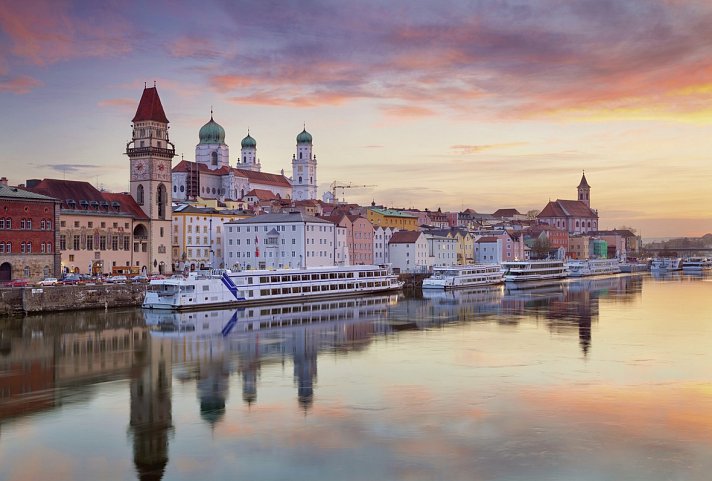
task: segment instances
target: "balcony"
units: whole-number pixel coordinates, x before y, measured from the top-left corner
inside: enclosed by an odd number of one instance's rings
[[[175,148],[162,148],[150,146],[144,147],[126,148],[126,154],[130,157],[158,156],[160,157],[173,158],[175,155]]]

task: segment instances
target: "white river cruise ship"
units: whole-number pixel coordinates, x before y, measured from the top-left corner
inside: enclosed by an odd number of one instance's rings
[[[509,261],[501,263],[504,270],[504,281],[508,289],[529,288],[552,283],[556,283],[567,277],[568,273],[566,268],[562,260],[549,259],[549,260]]]
[[[602,275],[611,274],[617,274],[621,272],[620,262],[616,259],[583,259],[581,260],[571,260],[566,265],[569,277],[581,277]]]
[[[503,282],[501,267],[497,264],[484,264],[480,265],[450,266],[433,267],[433,273],[430,277],[423,280],[422,289],[447,289],[482,286],[499,284]]]
[[[220,270],[191,272],[187,277],[177,276],[168,279],[154,280],[149,284],[143,304],[144,309],[174,309],[178,310],[273,302],[319,298],[340,297],[398,290],[404,285],[387,267],[371,265],[359,265],[357,266],[331,266],[302,269],[250,270],[235,272]]]

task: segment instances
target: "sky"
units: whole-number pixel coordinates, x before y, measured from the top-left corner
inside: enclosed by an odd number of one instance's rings
[[[33,177],[85,180],[112,191],[128,191],[128,159],[123,153],[131,134],[131,121],[145,83],[157,86],[170,124],[169,136],[180,156],[193,161],[200,127],[209,120],[211,107],[235,159],[247,130],[256,140],[263,171],[289,175],[298,132],[304,127],[313,135],[320,196],[334,180],[355,185],[344,192],[346,201],[397,207],[492,212],[499,208],[542,209],[550,199],[574,199],[583,170],[591,187],[591,205],[598,210],[602,228],[633,226],[644,238],[712,233],[712,3],[707,0],[584,0],[380,1],[269,0],[131,1],[0,0],[0,172],[14,185]]]

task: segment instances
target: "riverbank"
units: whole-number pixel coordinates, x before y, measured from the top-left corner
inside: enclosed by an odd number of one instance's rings
[[[146,286],[142,284],[108,284],[100,285],[59,286],[41,287],[5,288],[0,289],[0,316],[14,316],[32,313],[54,312],[75,310],[102,309],[121,307],[140,306],[143,301]]]

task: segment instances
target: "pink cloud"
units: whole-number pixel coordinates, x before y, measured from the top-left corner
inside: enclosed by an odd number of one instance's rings
[[[0,77],[0,92],[5,92],[17,94],[26,94],[38,86],[42,85],[41,81],[25,75],[22,75],[14,77]]]
[[[132,50],[130,23],[104,10],[95,14],[101,16],[101,23],[87,15],[85,19],[73,14],[68,3],[62,1],[46,0],[14,3],[13,8],[0,8],[0,28],[8,38],[10,44],[9,53],[37,65],[45,65],[73,58],[94,57],[102,57],[126,54]]]
[[[401,118],[416,118],[432,116],[436,114],[433,110],[428,108],[419,106],[397,105],[385,105],[380,108],[387,116]]]

